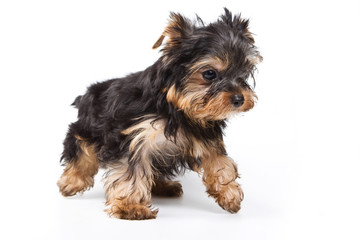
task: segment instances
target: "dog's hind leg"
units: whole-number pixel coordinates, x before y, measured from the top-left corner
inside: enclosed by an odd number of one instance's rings
[[[64,150],[62,158],[65,164],[65,169],[62,175],[57,183],[59,189],[63,196],[70,196],[74,195],[79,192],[83,192],[88,189],[92,187],[94,183],[94,175],[98,172],[99,164],[96,154],[94,146],[88,143],[82,138],[74,134],[70,125],[70,129],[64,142]]]
[[[158,196],[173,197],[179,197],[183,194],[182,185],[177,181],[173,181],[160,179],[156,179],[152,188],[152,192],[153,194]]]

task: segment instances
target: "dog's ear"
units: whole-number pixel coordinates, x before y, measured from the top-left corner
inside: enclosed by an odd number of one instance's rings
[[[182,43],[182,40],[187,37],[190,36],[193,31],[194,27],[193,23],[188,19],[179,14],[171,12],[169,21],[168,26],[167,26],[162,34],[153,46],[153,49],[160,47],[165,37],[169,38],[168,39],[166,43],[169,46],[176,46]]]
[[[253,50],[253,53],[248,55],[246,58],[246,60],[250,62],[252,65],[256,65],[263,61],[263,58],[257,50]]]
[[[225,13],[222,15],[220,17],[218,21],[219,22],[228,25],[229,27],[237,29],[237,31],[241,32],[242,35],[252,44],[256,43],[255,42],[253,37],[250,31],[249,30],[249,19],[245,19],[241,17],[241,14],[237,14],[233,16],[233,14],[226,8],[224,8]]]

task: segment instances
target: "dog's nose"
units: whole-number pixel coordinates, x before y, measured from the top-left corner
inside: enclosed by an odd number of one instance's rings
[[[233,95],[230,100],[231,100],[232,105],[237,108],[243,105],[244,101],[244,99],[243,95],[237,94],[235,95]]]

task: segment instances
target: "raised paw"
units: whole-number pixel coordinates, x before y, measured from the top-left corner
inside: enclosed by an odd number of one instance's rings
[[[235,182],[231,182],[223,188],[216,194],[215,199],[216,197],[216,202],[225,210],[231,213],[235,213],[239,211],[241,207],[241,203],[243,199],[244,195],[242,190],[239,184]]]
[[[152,209],[151,206],[147,205],[137,204],[113,204],[110,208],[105,211],[111,216],[115,217],[115,218],[131,220],[138,220],[155,219],[158,212],[158,209]]]
[[[182,185],[177,181],[157,181],[153,187],[152,189],[152,193],[155,195],[160,196],[175,197],[179,197],[183,194]]]

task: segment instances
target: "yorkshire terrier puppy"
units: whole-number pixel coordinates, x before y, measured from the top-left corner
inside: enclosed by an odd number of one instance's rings
[[[63,196],[71,196],[91,188],[94,183],[94,176],[98,171],[99,167],[107,169],[104,178],[108,214],[120,219],[151,219],[156,217],[158,210],[151,207],[151,194],[166,196],[179,196],[183,193],[181,184],[170,179],[188,169],[201,173],[208,194],[213,197],[222,208],[232,213],[238,212],[243,198],[243,192],[236,180],[239,176],[235,162],[227,155],[223,140],[223,130],[229,117],[237,113],[249,111],[253,106],[257,98],[247,79],[252,77],[257,65],[262,59],[254,43],[254,39],[248,28],[249,21],[231,13],[225,7],[225,12],[216,22],[206,25],[198,16],[196,21],[191,21],[179,14],[171,13],[169,23],[152,49],[160,47],[165,39],[161,57],[151,66],[144,70],[122,78],[109,80],[91,85],[83,96],[78,96],[72,104],[78,108],[78,120],[70,125],[64,144],[61,160],[66,167],[57,184]]]

